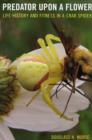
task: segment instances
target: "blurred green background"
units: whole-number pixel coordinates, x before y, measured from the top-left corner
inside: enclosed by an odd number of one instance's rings
[[[39,47],[36,41],[38,37],[44,37],[46,34],[51,33],[56,35],[57,34],[51,24],[50,19],[1,19],[0,22],[0,55],[3,55],[10,58],[10,59],[14,60],[19,56],[24,53],[26,53]],[[50,140],[52,134],[58,134],[65,135],[63,134],[70,135],[76,135],[80,134],[82,135],[86,135],[86,134],[90,136],[90,140],[92,139],[92,109],[91,107],[84,111],[78,113],[82,114],[80,116],[80,121],[78,125],[74,128],[66,132],[52,133],[44,133],[30,132],[22,130],[11,129],[16,139],[17,140],[26,140],[24,139],[31,140],[42,140],[42,139],[46,140]],[[76,38],[79,37],[81,44],[90,49],[91,51],[92,49],[92,19],[62,19],[65,26],[70,25],[72,29],[73,28],[74,28],[77,34],[76,33]],[[92,97],[91,94],[92,88],[92,84],[86,83],[80,88],[82,88],[88,93],[90,97]],[[56,0],[53,0],[53,2],[56,2]],[[40,0],[38,1],[42,2]]]

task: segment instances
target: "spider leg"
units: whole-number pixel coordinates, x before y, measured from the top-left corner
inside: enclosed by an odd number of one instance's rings
[[[61,42],[60,38],[51,34],[47,34],[45,37],[47,43],[50,51],[52,53],[54,61],[55,61],[59,62],[59,58],[54,44],[53,45],[52,40],[54,40],[60,42]]]
[[[61,116],[65,119],[67,120],[71,120],[72,122],[73,118],[70,118],[65,115],[60,111],[58,109],[53,103],[50,97],[51,95],[51,91],[52,87],[48,85],[51,84],[55,84],[57,81],[57,79],[53,78],[54,79],[49,79],[42,84],[41,87],[42,96],[47,105],[58,115]],[[62,115],[63,115],[64,116],[62,116]]]
[[[75,67],[75,70],[72,76],[72,80],[73,84],[71,91],[71,92],[68,99],[64,110],[61,116],[61,118],[64,114],[68,106],[70,100],[73,94],[74,92],[75,94],[75,85],[76,81],[79,68],[79,64],[78,63]]]
[[[55,92],[52,96],[53,97],[56,93],[56,98],[57,96],[57,95],[59,92],[60,91],[65,87],[68,88],[67,85],[67,83],[63,83],[61,80],[61,82],[58,86]],[[62,86],[62,87],[59,86],[63,85]],[[59,89],[59,87],[60,87],[60,88]]]
[[[68,106],[70,100],[74,92],[74,88],[72,86],[72,89],[67,101],[65,108],[61,116],[62,118],[65,113]]]
[[[53,59],[53,58],[48,49],[46,46],[46,44],[44,40],[45,39],[39,38],[37,41],[41,48],[42,48],[45,55],[44,57],[46,57],[44,58],[50,61],[54,60]]]
[[[48,45],[48,48],[53,58],[54,64],[56,68],[57,69],[55,69],[57,73],[62,73],[63,71],[63,66],[61,62],[57,53],[56,48],[52,41],[55,40],[53,41],[61,42],[60,38],[51,34],[47,34],[45,37],[46,41]]]
[[[57,85],[57,87],[54,93],[51,95],[51,97],[50,97],[52,99],[54,96],[56,96],[56,98],[58,98],[57,94],[58,94],[58,91],[60,91],[65,86],[62,84],[62,81],[60,83],[56,84],[55,85]],[[62,86],[61,88],[59,88],[61,84]],[[54,84],[53,84],[54,85]]]
[[[40,91],[36,93],[30,100],[26,105],[28,107],[35,99],[40,93]]]
[[[59,85],[58,85],[54,94],[56,95],[56,98],[58,98],[58,93],[57,95],[60,85],[62,84],[62,80]],[[65,87],[63,86],[63,84],[61,88]]]
[[[86,98],[92,103],[92,99],[87,95],[82,93],[79,89],[75,88],[75,91],[78,92],[78,93]],[[67,83],[66,88],[71,91],[72,85],[67,81],[65,81],[66,85]],[[70,88],[67,86],[68,84],[70,87]]]
[[[53,73],[57,73],[60,74],[63,70],[63,66],[60,61],[56,50],[55,47],[55,46],[52,41],[53,40],[60,42],[60,39],[57,37],[51,34],[48,34],[48,36],[47,34],[45,38],[48,45],[48,47],[47,47],[45,42],[44,39],[40,38],[38,40],[39,45],[40,45],[43,50],[42,55],[43,57],[46,61],[49,67],[51,73],[52,73],[54,69],[56,71]]]

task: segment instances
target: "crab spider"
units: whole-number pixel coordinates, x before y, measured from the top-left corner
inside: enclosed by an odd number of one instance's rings
[[[41,53],[39,54],[33,54],[31,53],[25,54],[18,59],[20,60],[19,62],[17,70],[17,77],[22,86],[26,89],[30,90],[31,91],[35,91],[33,90],[39,89],[39,92],[33,96],[33,97],[29,102],[27,105],[27,106],[33,102],[33,101],[39,93],[43,93],[42,94],[43,99],[48,106],[58,115],[63,117],[63,118],[68,120],[72,120],[72,118],[68,117],[59,110],[54,103],[51,98],[51,91],[55,84],[63,79],[63,74],[64,68],[62,62],[59,57],[56,50],[55,46],[52,41],[55,40],[53,41],[61,42],[59,37],[55,36],[51,34],[49,34],[45,36],[45,40],[42,38],[37,39],[38,43],[42,49]],[[47,42],[48,48],[46,45]],[[40,72],[37,71],[40,70]],[[46,39],[46,44],[45,42]]]

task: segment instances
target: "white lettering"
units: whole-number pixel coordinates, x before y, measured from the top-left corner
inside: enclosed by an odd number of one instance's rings
[[[68,3],[67,2],[65,7],[67,12],[68,11],[92,11],[92,4],[90,3],[80,3],[82,4],[76,3],[72,4]]]
[[[63,5],[64,4],[60,4],[59,9],[59,10],[63,11],[64,10]]]
[[[57,9],[57,4],[48,3],[50,4],[45,3],[43,4],[39,4],[39,9],[38,7],[39,11],[46,11],[47,10],[52,11],[56,11]]]
[[[2,10],[5,11],[3,10],[12,11],[24,11],[28,10],[29,11],[36,11],[37,10],[36,5],[35,3],[30,4],[32,3],[20,3],[22,4],[18,3],[3,3]]]

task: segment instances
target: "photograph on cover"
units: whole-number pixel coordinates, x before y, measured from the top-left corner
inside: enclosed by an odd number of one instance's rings
[[[92,0],[85,1],[61,0],[63,1],[55,0],[43,2],[42,0],[35,1],[27,0],[14,0],[13,2],[9,0],[1,0],[0,3],[0,72],[0,140],[31,140],[29,139],[36,140],[81,140],[92,140],[92,71]]]

